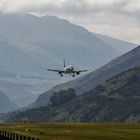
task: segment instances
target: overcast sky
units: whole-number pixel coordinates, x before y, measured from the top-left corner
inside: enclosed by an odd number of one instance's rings
[[[0,12],[5,13],[34,13],[40,15],[54,15],[63,18],[65,18],[74,23],[85,27],[89,30],[93,32],[95,32],[103,34],[131,42],[135,43],[140,44],[140,0],[0,0]]]

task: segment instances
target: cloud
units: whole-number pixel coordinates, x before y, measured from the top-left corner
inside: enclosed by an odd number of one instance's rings
[[[53,15],[61,17],[66,18],[76,24],[78,24],[82,25],[86,27],[90,30],[109,35],[115,35],[113,36],[118,37],[121,39],[128,40],[134,42],[140,43],[140,39],[139,41],[140,35],[139,31],[140,17],[140,0],[87,0],[0,0],[0,12],[5,13],[13,13],[17,12],[26,13],[35,13],[39,15]],[[129,33],[131,32],[132,34]]]
[[[135,16],[140,16],[140,1],[138,0],[134,0],[132,1],[132,0],[128,2],[130,3],[128,3],[123,7],[123,11],[129,14],[131,14]]]
[[[95,0],[0,0],[0,11],[5,13],[20,12],[25,12],[29,11],[32,12],[36,11],[41,12],[57,12],[63,14],[73,15],[82,14],[87,14],[95,12],[108,12],[112,11],[113,12],[120,11],[122,7],[124,7],[124,11],[128,11],[129,7],[135,7],[135,3],[131,0],[101,0],[103,1]],[[133,0],[136,1],[139,3],[138,0]]]
[[[4,13],[9,13],[29,11],[35,9],[33,10],[38,9],[40,9],[40,7],[46,6],[51,3],[55,3],[56,6],[57,4],[57,6],[64,2],[66,0],[0,0],[0,11]]]

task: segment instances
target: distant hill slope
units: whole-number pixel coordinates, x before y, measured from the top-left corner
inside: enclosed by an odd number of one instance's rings
[[[140,107],[139,109],[140,103],[140,67],[136,68],[134,68],[125,72],[122,73],[108,80],[101,85],[100,85],[95,88],[84,94],[79,96],[74,96],[76,95],[74,91],[75,90],[70,89],[66,91],[61,91],[58,93],[53,93],[53,95],[51,99],[52,103],[47,107],[38,108],[34,109],[29,109],[24,111],[18,112],[12,114],[8,121],[13,121],[18,122],[25,118],[30,121],[54,121],[59,122],[57,121],[64,122],[136,122],[140,122]],[[68,100],[63,100],[65,98]],[[62,100],[66,102],[59,101]]]
[[[66,90],[70,88],[71,88],[75,89],[78,95],[83,94],[83,93],[92,89],[98,85],[101,84],[112,77],[122,72],[135,67],[140,66],[140,46],[138,46],[138,47],[131,51],[115,59],[109,63],[102,67],[82,77],[72,81],[56,86],[50,90],[39,96],[37,100],[34,104],[33,107],[35,107],[44,106],[48,104],[49,100],[50,97],[53,92],[58,92],[61,90]]]
[[[109,45],[113,48],[117,49],[119,51],[124,53],[129,51],[132,50],[134,44],[132,43],[131,43],[117,39],[114,39],[114,38],[99,34],[95,33],[92,34],[94,35],[98,38],[105,42],[105,43]]]
[[[0,91],[0,113],[4,113],[13,111],[19,108],[18,107],[18,106],[13,103],[3,91]]]
[[[130,48],[132,49],[137,46],[134,44],[124,42],[125,45],[120,48],[117,44],[121,41],[116,41],[116,43],[106,42],[94,35],[83,27],[72,24],[66,20],[58,18],[53,16],[49,16],[39,17],[27,14],[0,14],[0,78],[2,78],[0,85],[3,85],[3,81],[7,83],[7,87],[0,87],[7,90],[6,92],[15,102],[21,106],[27,105],[30,102],[34,101],[34,98],[32,93],[38,94],[43,92],[49,89],[54,85],[69,80],[69,78],[61,78],[56,74],[46,71],[45,68],[60,68],[62,65],[62,60],[66,58],[66,61],[71,63],[79,69],[86,68],[90,68],[95,69],[103,65],[114,58],[129,50]],[[17,88],[16,84],[20,84]],[[127,49],[124,52],[123,48]],[[21,102],[26,100],[26,98],[27,102]],[[15,85],[14,87],[11,85]]]

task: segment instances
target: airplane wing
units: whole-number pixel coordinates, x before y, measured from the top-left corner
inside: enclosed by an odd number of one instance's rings
[[[87,72],[89,70],[79,70],[81,71],[77,71],[80,72]]]
[[[78,71],[72,71],[75,73],[87,72],[89,70],[80,70]]]
[[[45,70],[56,72],[60,73],[64,73],[64,71],[62,70],[51,69],[47,69]]]

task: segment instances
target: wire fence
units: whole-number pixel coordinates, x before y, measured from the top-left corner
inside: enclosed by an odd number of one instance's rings
[[[39,138],[32,137],[24,135],[18,134],[19,133],[9,132],[4,130],[0,130],[0,140],[39,140]]]

